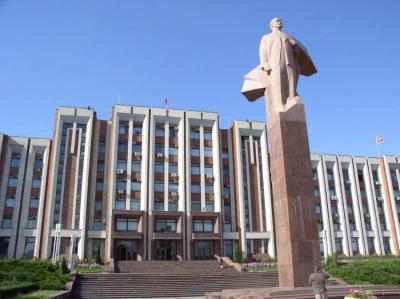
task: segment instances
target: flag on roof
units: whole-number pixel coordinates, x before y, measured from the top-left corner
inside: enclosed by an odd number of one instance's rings
[[[384,138],[380,137],[376,137],[376,143],[380,143],[384,141]]]

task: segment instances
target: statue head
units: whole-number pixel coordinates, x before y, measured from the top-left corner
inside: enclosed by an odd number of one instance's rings
[[[278,30],[282,30],[283,26],[283,24],[282,20],[278,17],[274,17],[270,22],[269,24],[271,29],[272,30],[276,29]]]

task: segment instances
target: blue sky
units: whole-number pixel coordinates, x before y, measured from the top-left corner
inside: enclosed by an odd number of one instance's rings
[[[85,1],[29,0],[0,0],[0,131],[12,135],[51,137],[55,110],[60,105],[94,107],[101,119],[109,119],[112,105],[118,103],[148,106],[163,106],[164,97],[169,97],[169,108],[176,108],[219,112],[221,127],[228,127],[234,119],[265,121],[264,101],[249,104],[240,93],[243,75],[258,64],[258,49],[260,38],[269,31],[268,22],[273,16],[280,16],[284,22],[284,30],[300,40],[307,48],[319,72],[314,76],[300,78],[298,90],[306,105],[311,152],[376,156],[375,136],[385,137],[380,149],[383,154],[400,154],[399,88],[400,84],[400,0],[367,1],[294,1],[269,1],[265,0],[231,1],[225,0],[179,1],[89,0]]]

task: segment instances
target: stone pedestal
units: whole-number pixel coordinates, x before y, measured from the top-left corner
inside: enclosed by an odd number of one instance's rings
[[[308,286],[308,277],[313,271],[313,264],[320,264],[319,241],[315,211],[315,201],[313,195],[312,171],[307,130],[303,102],[295,103],[284,112],[268,113],[268,131],[270,146],[271,174],[273,198],[276,242],[280,287],[295,287]]]

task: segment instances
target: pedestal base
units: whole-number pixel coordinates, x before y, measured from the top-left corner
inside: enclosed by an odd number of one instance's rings
[[[303,103],[297,103],[284,112],[276,113],[269,113],[268,133],[270,142],[271,174],[274,210],[279,279],[279,287],[295,287],[308,286],[308,277],[313,271],[313,266],[320,263],[319,242],[315,212],[315,201],[313,195],[312,170],[304,108]]]

